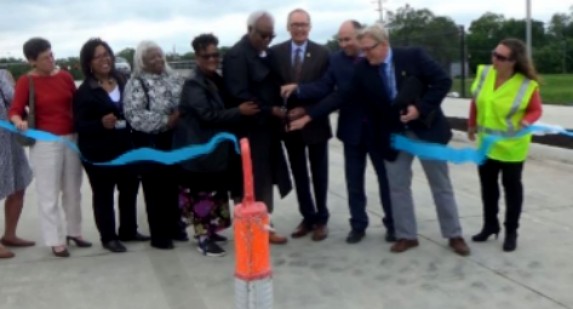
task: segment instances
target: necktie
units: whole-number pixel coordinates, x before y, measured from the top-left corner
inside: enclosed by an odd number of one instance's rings
[[[292,68],[293,72],[293,77],[295,81],[299,81],[302,67],[301,51],[302,51],[300,47],[295,48],[295,52],[293,64]]]

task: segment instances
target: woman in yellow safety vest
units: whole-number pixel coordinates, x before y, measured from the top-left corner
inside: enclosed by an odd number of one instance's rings
[[[478,146],[482,144],[486,135],[500,136],[504,138],[494,143],[487,155],[487,159],[478,169],[479,173],[484,214],[484,224],[481,232],[472,237],[473,241],[480,242],[486,241],[491,235],[499,236],[500,227],[497,216],[500,193],[498,182],[500,172],[505,193],[506,206],[504,251],[509,252],[517,248],[517,232],[523,201],[522,171],[531,140],[531,134],[517,134],[520,130],[538,120],[542,112],[542,107],[537,74],[531,59],[527,56],[525,44],[521,40],[509,38],[501,41],[492,53],[492,65],[488,66],[480,65],[472,89],[474,99],[471,104],[468,126],[468,138],[475,141],[477,133]]]

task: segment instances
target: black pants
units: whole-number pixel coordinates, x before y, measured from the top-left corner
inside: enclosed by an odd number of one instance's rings
[[[181,234],[181,213],[179,209],[178,198],[178,186],[177,171],[176,167],[149,163],[143,168],[141,174],[141,178],[151,238],[151,245],[164,246],[168,245]]]
[[[484,216],[484,228],[495,231],[499,229],[499,224],[497,216],[499,211],[499,203],[500,193],[498,181],[500,172],[505,195],[506,207],[505,224],[506,232],[516,232],[519,226],[519,219],[522,211],[523,197],[522,174],[524,162],[504,162],[488,159],[485,163],[478,168],[480,177]]]
[[[383,155],[378,152],[373,145],[369,131],[364,127],[362,137],[358,144],[344,143],[344,160],[346,180],[350,212],[351,216],[350,220],[351,228],[357,231],[363,231],[367,228],[369,221],[366,211],[367,199],[365,192],[365,173],[367,161],[367,156],[369,156],[378,179],[379,195],[384,214],[382,222],[388,231],[393,232],[394,228],[389,187]]]
[[[138,166],[140,173],[146,207],[151,239],[151,245],[158,247],[165,247],[172,244],[173,239],[180,239],[184,232],[184,228],[181,224],[181,213],[179,207],[178,192],[178,176],[179,168],[176,166],[163,165],[155,163],[145,163]],[[172,131],[146,136],[151,138],[153,142],[151,147],[160,150],[171,150],[172,136]]]
[[[327,224],[329,217],[329,212],[327,206],[328,174],[328,145],[327,141],[315,144],[307,145],[304,142],[299,132],[294,132],[285,138],[285,142],[291,169],[295,184],[297,198],[299,205],[299,210],[303,218],[303,224],[310,228],[316,225],[323,225]],[[311,192],[311,177],[314,197]],[[309,164],[310,166],[310,176],[309,173]]]
[[[139,186],[139,177],[131,167],[108,167],[96,166],[89,164],[84,164],[84,168],[87,174],[92,190],[92,203],[96,225],[100,234],[100,238],[103,243],[118,239],[118,235],[122,238],[131,238],[137,233],[137,226],[136,203]],[[116,234],[115,214],[114,203],[114,195],[116,186],[119,192],[118,200],[119,218],[120,223],[118,234]]]

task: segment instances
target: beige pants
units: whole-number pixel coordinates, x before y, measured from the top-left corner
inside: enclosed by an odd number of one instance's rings
[[[60,142],[43,142],[39,141],[30,149],[30,158],[35,178],[37,196],[43,237],[46,246],[56,246],[65,244],[65,236],[81,236],[81,196],[82,168],[78,154]],[[62,233],[64,229],[58,207],[60,194],[66,221],[66,234]],[[76,141],[76,134],[64,136],[74,142]]]

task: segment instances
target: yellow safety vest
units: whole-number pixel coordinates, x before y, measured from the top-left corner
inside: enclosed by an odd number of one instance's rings
[[[477,109],[478,146],[482,143],[484,136],[488,134],[503,136],[503,140],[497,141],[493,146],[487,156],[492,159],[504,162],[520,162],[526,159],[531,141],[531,134],[519,137],[514,137],[521,128],[521,122],[534,91],[538,88],[538,82],[529,79],[519,72],[515,74],[498,88],[494,90],[497,73],[493,66],[480,65],[471,88]]]

